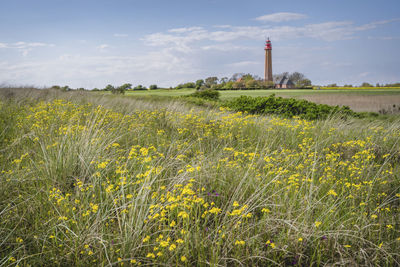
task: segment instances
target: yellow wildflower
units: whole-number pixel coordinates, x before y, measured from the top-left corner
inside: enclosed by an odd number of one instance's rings
[[[236,240],[235,245],[239,245],[237,246],[241,245],[245,245],[245,241],[242,240],[238,241],[240,240]]]

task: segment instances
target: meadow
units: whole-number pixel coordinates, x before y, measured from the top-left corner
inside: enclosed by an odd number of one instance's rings
[[[261,116],[193,105],[176,98],[161,100],[79,92],[9,88],[0,90],[0,248],[0,266],[89,266],[93,265],[138,266],[242,266],[367,265],[392,266],[400,264],[400,117],[384,120],[342,119],[334,114],[327,119],[308,121],[297,117]]]
[[[372,88],[368,89],[364,88],[359,88],[335,89],[331,88],[327,89],[322,88],[321,90],[303,89],[289,89],[281,90],[277,89],[271,90],[223,90],[219,91],[221,95],[221,100],[229,100],[243,95],[255,97],[262,96],[268,96],[272,94],[282,97],[288,97],[308,100],[316,103],[332,105],[348,106],[355,111],[388,112],[394,111],[393,105],[400,106],[400,88]],[[126,92],[126,95],[139,97],[144,96],[158,96],[162,97],[167,96],[177,97],[190,94],[196,91],[195,89],[158,89],[156,90],[130,91]],[[397,110],[393,113],[400,113],[400,110]]]

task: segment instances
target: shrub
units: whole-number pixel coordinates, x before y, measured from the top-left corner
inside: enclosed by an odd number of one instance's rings
[[[218,100],[220,95],[220,93],[218,91],[214,90],[206,89],[208,90],[198,91],[197,91],[189,95],[189,96],[194,97],[206,99],[211,100]]]
[[[195,83],[191,82],[187,82],[189,83],[180,84],[175,87],[175,89],[191,88],[195,88],[196,87]]]
[[[312,120],[319,119],[325,119],[331,114],[339,112],[344,116],[358,116],[347,106],[331,106],[323,104],[318,104],[304,100],[299,100],[292,98],[287,98],[277,97],[273,94],[268,97],[256,97],[242,96],[229,101],[223,105],[236,111],[240,111],[255,114],[279,114],[288,117],[299,116],[300,118]]]
[[[139,85],[135,87],[132,89],[136,91],[137,90],[147,90],[147,88],[146,87],[142,85]]]

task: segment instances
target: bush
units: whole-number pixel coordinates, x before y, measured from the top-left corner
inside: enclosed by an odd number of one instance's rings
[[[111,89],[111,93],[114,94],[125,94],[125,87],[121,86],[117,87],[113,87],[113,89]]]
[[[229,101],[223,105],[236,111],[240,111],[255,114],[279,114],[288,117],[299,116],[300,118],[312,120],[319,119],[325,119],[331,114],[340,112],[344,116],[349,116],[360,117],[347,106],[340,107],[338,106],[331,106],[323,104],[318,104],[304,100],[299,100],[292,98],[288,98],[276,97],[274,94],[268,97],[256,97],[242,96]]]
[[[220,93],[218,91],[214,90],[206,89],[208,90],[198,91],[197,91],[189,95],[188,96],[200,98],[210,100],[219,100]]]
[[[157,85],[150,85],[149,88],[151,90],[153,90],[158,89]]]
[[[175,89],[191,88],[195,88],[196,86],[196,84],[192,82],[187,82],[189,83],[180,84],[175,87]]]
[[[136,91],[137,90],[146,90],[148,89],[144,86],[140,85],[137,86],[132,89]]]

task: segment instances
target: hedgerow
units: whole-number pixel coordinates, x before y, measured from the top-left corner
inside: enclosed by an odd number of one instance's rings
[[[303,119],[313,120],[318,119],[325,119],[334,114],[339,113],[343,116],[361,117],[364,116],[353,111],[347,106],[331,106],[324,104],[318,104],[305,100],[277,97],[273,94],[267,97],[258,97],[240,96],[224,103],[223,106],[224,106],[236,111],[247,112],[251,114],[277,114],[289,117],[297,116]]]
[[[206,99],[211,100],[218,100],[220,96],[220,93],[218,91],[214,90],[204,90],[200,91],[197,91],[187,96],[192,97],[194,97]]]

